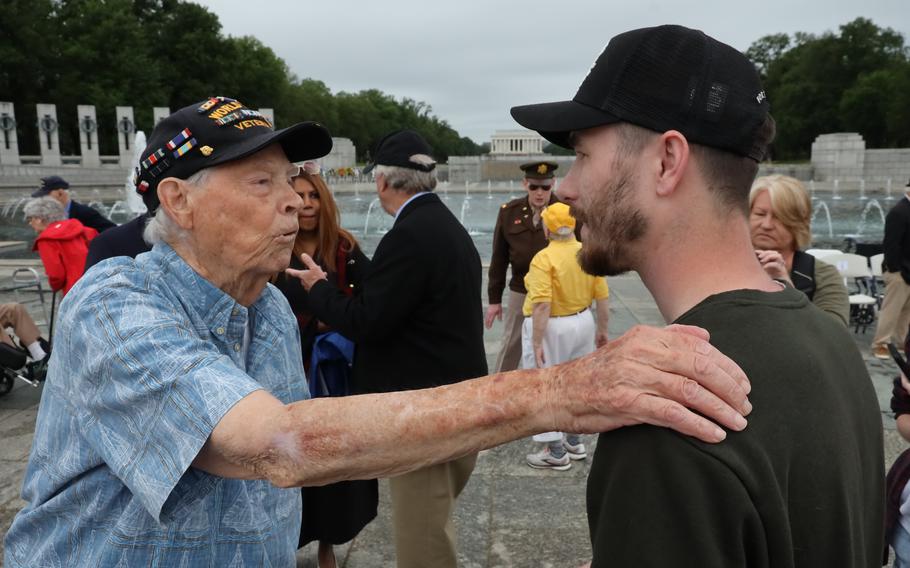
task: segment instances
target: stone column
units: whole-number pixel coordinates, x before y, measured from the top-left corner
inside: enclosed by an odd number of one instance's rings
[[[98,146],[98,140],[96,110],[93,105],[77,105],[77,121],[79,129],[80,153],[82,159],[81,165],[85,167],[95,167],[100,166],[100,154]]]
[[[5,164],[16,165],[20,164],[14,105],[10,102],[0,102],[0,164]]]
[[[136,129],[134,119],[133,108],[125,106],[116,106],[116,128],[118,135],[118,152],[120,165],[128,167],[132,164],[135,152],[134,145],[134,138]]]
[[[38,103],[36,106],[39,131],[39,142],[41,150],[41,165],[46,166],[57,166],[62,165],[59,146],[58,125],[55,105]]]
[[[153,107],[153,127],[156,126],[162,120],[171,114],[169,108],[170,107]]]
[[[269,120],[269,122],[275,125],[274,114],[274,108],[259,108],[259,112]]]

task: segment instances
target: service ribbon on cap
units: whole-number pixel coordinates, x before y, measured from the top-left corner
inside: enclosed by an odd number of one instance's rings
[[[163,158],[165,154],[163,149],[158,149],[158,150],[149,155],[146,159],[142,161],[141,165],[143,169],[148,169],[159,161],[159,159]]]
[[[175,158],[179,158],[186,154],[190,150],[197,144],[197,140],[194,138],[192,138],[172,153]]]
[[[187,127],[176,136],[166,144],[167,150],[173,150],[180,144],[192,136],[191,132]],[[178,157],[176,153],[174,157]]]
[[[267,118],[258,111],[247,109],[240,109],[214,121],[219,126],[224,126],[238,120],[245,118],[257,118],[265,120]]]
[[[149,170],[149,176],[156,177],[164,171],[169,168],[170,164],[168,159],[164,158],[159,161],[160,162]]]
[[[209,98],[206,102],[202,103],[197,109],[197,113],[202,114],[210,109],[217,104],[224,102],[234,102],[234,99],[218,96],[220,97],[213,97]]]

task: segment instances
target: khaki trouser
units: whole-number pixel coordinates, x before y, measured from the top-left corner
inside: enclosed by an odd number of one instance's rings
[[[15,303],[9,303],[7,304],[0,304],[0,341],[11,345],[15,345],[9,336],[5,331],[5,328],[12,327],[24,347],[34,343],[39,338],[40,333],[35,323],[27,311],[21,304]]]
[[[456,536],[452,516],[456,499],[466,485],[474,468],[477,457],[476,453],[452,461],[427,467],[389,479],[398,568],[454,568],[458,565],[455,546]]]
[[[883,279],[886,285],[884,299],[879,314],[875,337],[873,341],[873,347],[893,341],[902,351],[910,322],[910,287],[897,272],[883,272]]]
[[[522,353],[521,340],[521,330],[524,319],[522,310],[526,295],[510,290],[508,294],[508,301],[503,318],[503,333],[495,368],[495,372],[502,372],[511,371],[519,368]]]

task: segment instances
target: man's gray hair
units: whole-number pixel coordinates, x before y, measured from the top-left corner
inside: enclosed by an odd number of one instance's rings
[[[150,218],[143,232],[143,238],[148,244],[153,246],[158,243],[163,242],[170,244],[185,240],[189,232],[180,227],[167,213],[164,208],[159,206],[157,211],[154,216]],[[215,167],[200,170],[185,180],[187,184],[198,190],[199,187],[205,184],[209,174]]]
[[[63,205],[55,199],[50,197],[40,197],[29,200],[24,206],[23,211],[26,218],[36,218],[45,223],[51,223],[66,219],[67,217],[65,209]]]
[[[408,194],[412,194],[422,191],[433,191],[437,185],[437,181],[435,168],[427,172],[414,169],[396,166],[378,165],[374,170],[376,175],[383,175],[388,185],[397,190],[401,190]],[[422,154],[415,154],[408,159],[412,162],[425,166],[435,165],[436,161],[432,157]]]
[[[549,240],[560,241],[565,241],[570,240],[575,237],[573,229],[568,227],[563,226],[556,231],[548,231],[548,236]]]

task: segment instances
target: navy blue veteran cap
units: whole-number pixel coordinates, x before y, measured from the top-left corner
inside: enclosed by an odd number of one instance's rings
[[[62,177],[54,175],[41,178],[42,185],[30,195],[33,197],[42,197],[57,189],[67,189],[71,186]]]
[[[141,195],[150,213],[154,213],[159,204],[157,189],[159,181],[168,177],[187,179],[200,170],[249,156],[271,144],[280,143],[289,161],[295,162],[322,157],[331,151],[332,139],[326,128],[314,122],[303,122],[275,132],[270,120],[257,111],[246,108],[241,102],[227,97],[212,97],[207,100],[180,109],[158,123],[155,127],[142,154],[134,178],[137,192]]]
[[[769,116],[769,104],[755,67],[743,54],[699,31],[676,25],[665,25],[629,31],[614,37],[597,59],[579,88],[573,100],[512,107],[511,114],[518,123],[541,134],[546,139],[562,147],[571,148],[570,132],[625,121],[658,132],[678,130],[691,142],[728,151],[760,162],[764,157],[764,146],[755,142],[756,133]]]
[[[432,156],[432,149],[423,137],[415,131],[406,129],[392,132],[386,135],[377,143],[374,154],[373,161],[364,169],[364,173],[370,173],[377,165],[396,166],[427,172],[431,171],[437,166],[435,162],[427,164],[412,160],[412,156],[419,155]]]

